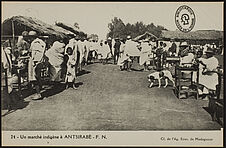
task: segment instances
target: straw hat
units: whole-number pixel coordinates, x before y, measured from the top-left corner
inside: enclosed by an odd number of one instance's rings
[[[180,46],[182,47],[186,46],[190,46],[186,43],[188,42],[182,42]]]
[[[28,36],[31,37],[37,37],[37,35],[36,31],[29,31]]]
[[[205,52],[205,53],[214,54],[215,54],[215,53],[212,48],[208,47],[206,51]]]

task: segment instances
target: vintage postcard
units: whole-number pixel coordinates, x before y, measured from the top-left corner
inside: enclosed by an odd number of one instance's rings
[[[224,68],[223,64],[224,58],[224,2],[218,2],[69,2],[49,2],[1,1],[2,11],[1,26],[1,112],[2,146],[159,146],[170,147],[175,146],[179,147],[190,146],[196,147],[211,146],[223,147],[224,117]]]

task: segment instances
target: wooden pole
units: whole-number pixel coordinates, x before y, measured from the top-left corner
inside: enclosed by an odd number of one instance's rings
[[[13,48],[15,45],[15,36],[14,23],[12,19],[12,30],[13,42]]]

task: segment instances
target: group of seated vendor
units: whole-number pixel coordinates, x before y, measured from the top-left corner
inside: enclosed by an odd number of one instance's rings
[[[215,57],[216,53],[213,48],[209,48],[204,52],[205,53],[200,55],[197,51],[193,50],[192,49],[187,43],[182,43],[182,49],[179,54],[180,56],[180,66],[191,66],[195,64],[199,66],[199,79],[198,77],[199,82],[199,86],[198,91],[200,96],[201,95],[205,96],[204,99],[208,99],[209,94],[213,94],[216,91],[218,83],[220,78],[218,74],[223,71],[220,69],[220,65],[218,59]],[[197,79],[197,73],[193,73],[193,81],[195,82]]]

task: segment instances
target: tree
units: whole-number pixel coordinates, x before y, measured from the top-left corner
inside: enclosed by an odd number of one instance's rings
[[[108,24],[109,32],[107,35],[107,37],[116,38],[114,37],[125,38],[129,35],[133,38],[134,38],[138,36],[147,32],[151,33],[158,37],[160,37],[162,30],[167,30],[162,26],[158,25],[156,26],[152,23],[146,25],[141,21],[142,22],[137,22],[134,24],[127,23],[126,26],[120,18],[115,17],[110,21],[112,22]]]
[[[107,35],[107,39],[109,37],[113,38],[120,37],[124,34],[125,26],[125,25],[122,20],[117,18],[116,16],[115,18],[110,21],[112,22],[108,24],[108,27],[110,31],[109,32]]]

